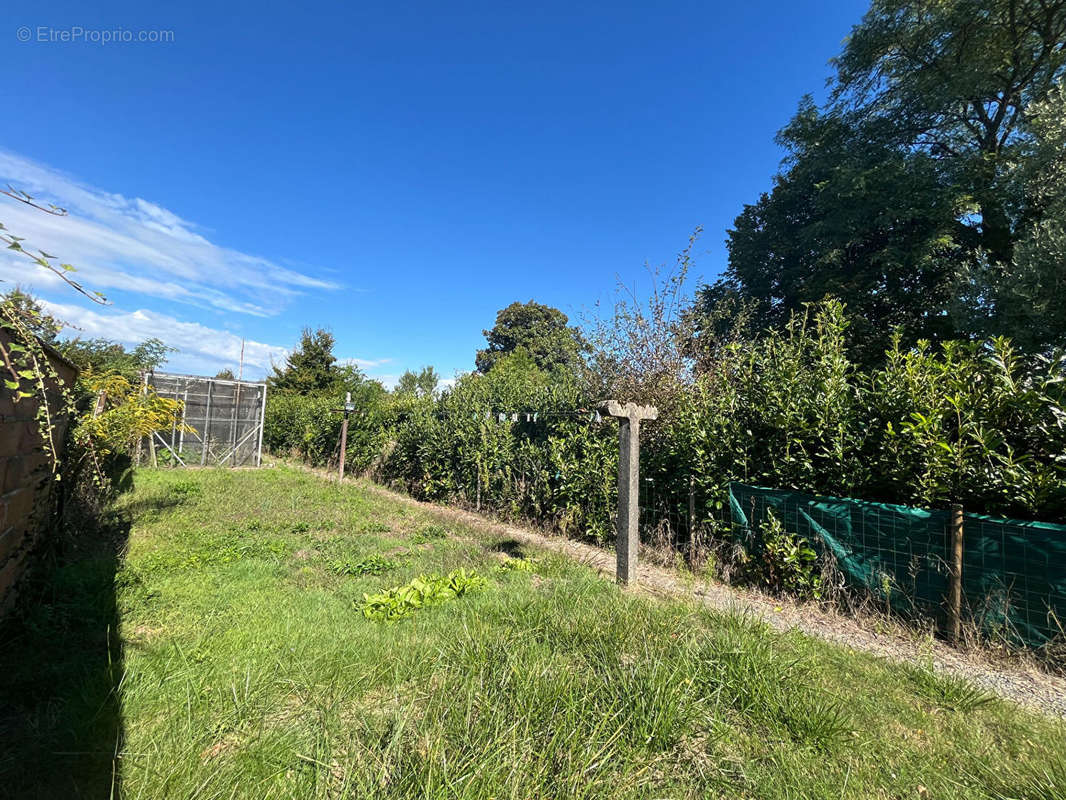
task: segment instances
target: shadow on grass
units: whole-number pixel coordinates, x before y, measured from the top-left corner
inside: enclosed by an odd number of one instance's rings
[[[17,604],[0,625],[0,796],[23,798],[105,798],[121,796],[117,754],[124,730],[119,688],[124,669],[114,580],[130,533],[128,519],[109,514],[90,529],[77,532],[59,551],[44,558],[31,579],[21,589]]]
[[[513,538],[496,541],[491,547],[491,551],[502,553],[513,558],[525,558],[525,552],[521,543]]]
[[[188,495],[179,491],[170,490],[165,492],[151,494],[128,503],[125,507],[126,513],[135,518],[146,512],[164,512],[182,506],[192,500]]]

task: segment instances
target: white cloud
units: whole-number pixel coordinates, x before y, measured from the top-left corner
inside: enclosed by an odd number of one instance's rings
[[[336,284],[289,269],[264,258],[216,245],[195,230],[195,226],[169,210],[141,198],[130,198],[91,187],[61,172],[0,149],[0,180],[41,200],[70,210],[68,216],[54,216],[4,197],[3,222],[10,231],[25,238],[24,245],[54,254],[59,262],[73,264],[78,270],[75,277],[89,288],[101,291],[120,289],[177,302],[260,316],[275,315],[296,296],[306,291],[338,288]],[[11,251],[0,251],[0,280],[48,288],[57,287],[60,280]]]
[[[142,198],[130,198],[96,188],[57,170],[0,148],[0,182],[30,194],[40,205],[54,204],[70,211],[66,216],[51,215],[10,198],[0,197],[0,218],[8,232],[23,237],[26,249],[42,249],[56,256],[54,264],[71,263],[78,269],[72,276],[90,290],[106,293],[119,290],[165,301],[225,312],[218,324],[225,328],[241,329],[233,313],[273,317],[303,294],[339,288],[337,284],[278,264],[270,260],[217,245],[204,236],[196,226],[167,209]],[[0,250],[0,293],[19,283],[39,295],[45,309],[70,324],[69,335],[113,340],[132,346],[154,336],[179,349],[166,363],[165,370],[211,375],[223,368],[238,369],[242,340],[239,333],[184,320],[160,311],[77,304],[83,301],[60,278],[13,251]],[[246,339],[244,357],[245,377],[260,378],[288,355],[288,347]],[[388,364],[392,359],[352,358],[346,360],[366,371]]]
[[[393,359],[389,358],[373,359],[347,358],[342,358],[337,361],[341,364],[354,366],[365,371],[390,363]]]
[[[178,348],[178,352],[171,354],[162,370],[204,375],[212,375],[224,368],[232,369],[236,375],[240,363],[242,337],[230,331],[217,329],[194,322],[186,322],[165,314],[143,309],[126,311],[110,307],[84,308],[76,305],[56,303],[41,299],[41,304],[46,312],[67,323],[66,335],[73,337],[109,339],[132,346],[154,337],[173,347]],[[288,355],[289,347],[244,339],[244,377],[257,380],[267,374],[273,364],[281,364]],[[354,364],[366,370],[392,362],[390,358],[370,359],[351,358],[340,361]],[[370,375],[375,379],[394,385],[397,376]]]
[[[170,316],[147,310],[124,311],[114,310],[101,311],[41,300],[45,311],[70,324],[68,334],[87,338],[106,338],[132,346],[152,337],[159,338],[167,344],[179,348],[179,352],[171,355],[164,369],[199,374],[213,374],[224,367],[236,371],[240,362],[242,338],[234,333],[215,329],[196,323],[182,321]],[[260,378],[268,372],[272,363],[280,363],[289,351],[284,347],[251,340],[244,340],[245,378]]]

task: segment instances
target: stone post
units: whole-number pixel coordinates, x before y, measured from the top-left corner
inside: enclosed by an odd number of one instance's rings
[[[347,438],[351,401],[351,394],[349,391],[346,395],[342,426],[341,432],[339,469],[338,476],[340,481],[343,481],[345,469]]]
[[[624,405],[612,400],[604,404],[607,414],[620,419],[617,530],[616,546],[617,562],[617,579],[620,584],[627,585],[635,581],[637,564],[639,539],[639,441],[640,423],[642,419],[655,420],[658,414],[657,408],[650,406],[640,406],[631,402]]]

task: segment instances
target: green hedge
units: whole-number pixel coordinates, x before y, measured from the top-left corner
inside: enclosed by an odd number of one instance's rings
[[[1066,420],[1062,356],[1020,358],[1004,340],[902,350],[891,342],[884,367],[871,371],[858,371],[845,354],[846,319],[839,303],[827,302],[778,333],[725,347],[702,361],[699,377],[679,385],[664,401],[660,420],[642,427],[642,504],[650,507],[645,516],[673,519],[675,531],[686,527],[691,486],[699,522],[728,519],[728,483],[733,480],[791,490],[937,508],[958,500],[968,511],[1066,522]],[[371,383],[355,399],[361,413],[351,419],[348,468],[399,485],[417,497],[475,505],[551,525],[576,535],[610,537],[617,461],[617,423],[589,419],[595,398],[573,381],[506,364],[487,375],[466,375],[437,399],[397,398]],[[269,399],[265,442],[273,452],[293,452],[317,465],[335,460],[340,423],[337,398],[277,397]]]
[[[342,399],[334,396],[302,396],[276,393],[268,396],[265,418],[264,446],[268,451],[278,454],[295,455],[316,466],[335,465],[339,456],[339,443],[343,415],[334,411],[343,405]],[[352,398],[359,410],[349,418],[346,470],[358,473],[368,471],[383,451],[392,427],[391,408],[387,393],[376,383],[368,382],[356,388]]]

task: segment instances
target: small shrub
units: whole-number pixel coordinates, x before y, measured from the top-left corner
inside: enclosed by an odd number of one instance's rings
[[[459,568],[445,575],[420,575],[408,583],[371,595],[367,593],[359,607],[365,619],[376,621],[392,621],[408,616],[416,610],[424,606],[438,605],[480,589],[486,585],[486,580],[475,572]]]
[[[762,584],[772,592],[790,594],[803,598],[821,598],[821,576],[817,567],[817,554],[804,537],[786,531],[781,521],[772,511],[768,511],[766,519],[760,526],[754,548],[743,556],[744,575],[750,581]]]

